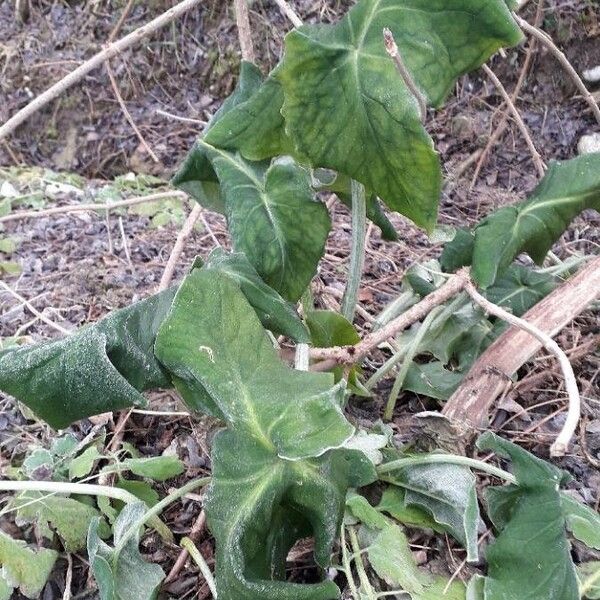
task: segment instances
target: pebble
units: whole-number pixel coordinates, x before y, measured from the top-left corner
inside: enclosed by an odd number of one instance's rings
[[[580,138],[578,145],[578,151],[579,155],[595,153],[600,153],[600,133],[592,133],[594,134],[585,135]]]

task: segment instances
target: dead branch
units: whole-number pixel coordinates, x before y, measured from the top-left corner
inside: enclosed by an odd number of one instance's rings
[[[546,166],[535,146],[528,129],[521,116],[512,99],[501,82],[492,70],[485,64],[481,67],[502,96],[514,118],[529,149],[532,159],[540,177],[545,176]]]
[[[202,0],[184,0],[145,25],[137,29],[113,44],[109,44],[105,48],[33,100],[0,127],[0,140],[11,134],[20,125],[39,110],[45,106],[96,68],[159,29],[167,25],[200,3]]]
[[[324,361],[314,366],[314,370],[326,370],[334,366],[342,364],[347,365],[357,363],[374,349],[418,321],[426,317],[432,309],[449,300],[462,291],[470,280],[468,269],[463,269],[449,278],[445,284],[382,328],[368,335],[356,345],[321,349],[313,348],[310,353],[311,359]]]
[[[525,20],[513,13],[514,18],[525,32],[534,37],[552,53],[563,67],[570,77],[590,107],[598,123],[600,123],[600,107],[566,56],[556,45],[550,36],[543,31],[531,25]]]
[[[162,276],[158,290],[162,291],[168,288],[171,282],[178,261],[183,251],[187,239],[191,234],[196,223],[200,216],[202,211],[202,207],[196,203],[191,211],[178,236]]]
[[[249,14],[247,0],[235,0],[235,9],[239,40],[242,54],[243,61],[254,63],[256,62],[254,49],[252,39],[252,35],[249,18]]]
[[[104,212],[119,208],[171,198],[175,198],[186,199],[188,195],[180,191],[169,191],[108,203],[94,203],[63,206],[40,210],[25,211],[10,214],[0,217],[0,223],[11,221],[33,218],[38,218],[60,214],[80,212]]]
[[[552,457],[564,456],[575,433],[581,417],[581,399],[574,371],[567,355],[549,335],[533,324],[510,313],[501,307],[489,301],[478,292],[473,283],[469,282],[465,288],[471,299],[488,313],[498,317],[532,336],[547,350],[554,354],[559,362],[564,378],[569,401],[569,406],[567,418],[562,430],[551,448]]]
[[[462,384],[445,405],[443,414],[453,420],[476,427],[486,426],[489,414],[493,405],[513,375],[541,349],[542,344],[528,333],[516,327],[511,327],[481,355]],[[523,319],[552,338],[600,296],[600,256],[591,262],[524,315]]]

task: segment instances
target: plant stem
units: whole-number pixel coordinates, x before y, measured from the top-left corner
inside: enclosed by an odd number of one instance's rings
[[[442,464],[450,464],[467,467],[476,470],[484,472],[504,480],[512,484],[516,484],[517,480],[511,473],[482,461],[463,456],[444,454],[430,454],[428,455],[403,458],[389,462],[378,467],[377,470],[378,475],[382,475],[401,468],[412,466]]]
[[[249,18],[249,14],[247,0],[234,0],[235,11],[238,30],[238,34],[243,60],[248,62],[255,63],[256,61],[252,39],[252,35]]]
[[[349,533],[352,549],[355,559],[355,563],[360,582],[361,582],[361,589],[362,593],[360,598],[366,598],[366,600],[377,600],[377,594],[371,585],[369,579],[365,570],[360,546],[356,532],[354,528],[350,527],[349,529]]]
[[[445,310],[441,305],[433,309],[426,318],[417,332],[414,339],[405,353],[403,362],[390,393],[383,417],[385,421],[391,420],[395,409],[399,393],[406,378],[409,369],[415,357],[419,351],[419,348],[425,336],[438,316]]]
[[[359,600],[358,590],[352,574],[351,560],[348,554],[348,551],[346,543],[345,527],[346,526],[342,525],[341,530],[341,539],[342,559],[342,563],[347,580],[351,593],[353,600]]]
[[[591,591],[600,580],[600,567],[597,571],[580,584],[580,592],[581,598],[585,598],[587,593]]]
[[[96,496],[101,496],[119,500],[127,504],[141,502],[141,500],[129,492],[125,490],[108,486],[89,484],[60,482],[38,481],[14,481],[6,480],[0,482],[0,491],[19,492],[35,491],[40,492],[46,492],[52,494],[70,494]],[[158,519],[157,514],[150,515],[152,525],[160,534],[160,536],[172,542],[173,536],[167,526]]]
[[[213,598],[217,598],[217,592],[215,582],[211,571],[204,558],[192,540],[187,537],[181,539],[180,545],[187,551],[199,568],[212,594]]]
[[[353,322],[355,314],[361,280],[364,268],[365,258],[366,224],[366,191],[364,186],[358,182],[353,180],[351,185],[352,193],[352,244],[351,257],[348,281],[342,301],[341,311],[343,315],[348,321]]]
[[[118,556],[128,542],[137,535],[138,530],[151,519],[158,516],[164,509],[190,492],[200,487],[207,485],[212,479],[206,476],[205,478],[197,479],[187,483],[167,496],[151,508],[134,523],[129,527],[121,539],[119,543],[115,548],[115,556],[114,561],[118,560]]]

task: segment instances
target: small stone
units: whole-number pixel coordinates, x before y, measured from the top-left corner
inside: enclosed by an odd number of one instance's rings
[[[585,80],[592,83],[596,83],[600,82],[600,65],[583,72],[583,76]]]
[[[578,145],[578,152],[580,155],[596,153],[600,153],[600,133],[592,133],[594,134],[585,135],[580,138]]]

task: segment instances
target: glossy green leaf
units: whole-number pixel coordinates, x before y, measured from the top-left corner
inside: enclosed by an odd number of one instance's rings
[[[157,456],[155,457],[126,459],[123,463],[124,468],[128,469],[136,475],[158,481],[165,481],[182,474],[185,470],[185,466],[181,460],[173,456]]]
[[[184,163],[174,177],[172,183],[177,187],[188,193],[205,208],[222,214],[226,212],[225,203],[220,191],[219,181],[213,167],[205,146],[197,143],[189,154]],[[233,94],[227,99],[215,114],[206,128],[204,136],[210,135],[211,130],[230,112],[235,110],[239,105],[243,105],[259,88],[262,82],[262,77],[259,68],[243,60],[241,68],[239,81]]]
[[[404,502],[406,506],[415,506],[426,511],[446,531],[466,547],[468,561],[478,561],[478,528],[480,521],[475,478],[469,469],[455,465],[433,464],[407,466],[386,474],[381,478],[404,489]]]
[[[157,336],[156,355],[175,375],[190,385],[196,380],[206,389],[231,428],[216,437],[213,452],[213,480],[206,503],[207,516],[217,543],[217,578],[220,598],[224,600],[292,600],[337,598],[339,592],[332,581],[310,587],[283,582],[286,554],[297,539],[313,532],[316,537],[316,560],[326,566],[342,516],[347,487],[367,484],[375,479],[374,467],[361,452],[339,449],[354,431],[341,412],[343,385],[334,386],[333,375],[295,371],[282,363],[252,309],[235,283],[210,270],[193,271],[183,283],[173,303],[173,308]]]
[[[586,209],[600,210],[600,154],[589,154],[564,162],[553,162],[544,178],[528,200],[513,206],[504,207],[488,216],[475,228],[471,258],[473,277],[482,288],[490,287],[508,268],[516,257],[523,252],[529,254],[538,264],[542,262],[554,243],[558,240],[574,218]],[[454,265],[459,262],[465,263],[468,255],[466,234],[462,234],[460,250],[448,250],[449,254],[460,258],[445,261]]]
[[[600,550],[600,514],[591,508],[575,500],[569,496],[563,493],[561,496],[561,501],[568,530],[572,533],[574,537],[588,546],[596,550]]]
[[[553,276],[545,273],[541,273],[520,265],[511,265],[505,274],[498,278],[494,284],[486,290],[485,296],[494,303],[507,308],[517,316],[521,316],[553,291],[557,287],[559,280]]]
[[[294,154],[294,147],[286,133],[281,108],[283,104],[283,90],[276,76],[277,70],[253,89],[251,94],[247,95],[233,107],[227,107],[225,114],[217,114],[212,125],[204,138],[207,143],[213,146],[233,151],[239,151],[246,159],[258,161],[277,156]],[[244,72],[252,69],[260,78],[260,73],[255,66],[243,62],[241,80],[244,81]]]
[[[153,507],[158,503],[160,498],[158,493],[154,490],[150,484],[145,481],[130,480],[121,478],[115,484],[116,487],[126,490],[145,503],[149,507]]]
[[[432,229],[436,219],[441,183],[439,161],[430,138],[421,123],[417,103],[385,50],[382,33],[385,26],[391,29],[414,81],[433,105],[440,104],[453,86],[457,77],[477,67],[500,47],[518,43],[522,36],[502,0],[462,0],[457,8],[443,0],[362,0],[336,25],[304,26],[290,33],[286,38],[284,59],[278,75],[284,89],[283,113],[287,129],[299,153],[308,157],[313,166],[331,168],[358,180],[380,197],[391,208],[400,212],[426,228]]]
[[[93,469],[96,461],[103,457],[95,446],[90,446],[81,454],[70,461],[69,466],[69,479],[73,480],[82,478],[90,474]]]
[[[157,330],[170,307],[176,289],[172,289],[115,312],[103,320],[61,340],[7,351],[0,354],[0,389],[12,395],[25,404],[38,416],[56,428],[63,428],[78,419],[131,406],[146,406],[142,390],[159,387],[171,387],[170,381],[153,354],[153,345]]]
[[[238,283],[247,300],[255,310],[264,327],[276,334],[285,335],[299,343],[308,343],[310,339],[309,332],[297,313],[293,305],[286,301],[272,288],[263,281],[243,253],[227,253],[221,249],[217,249],[212,252],[203,268],[215,270],[228,275]]]
[[[387,522],[384,527],[378,527],[378,531],[371,528],[364,527],[359,530],[362,545],[366,547],[367,554],[370,564],[379,577],[385,581],[392,588],[401,588],[410,595],[411,600],[465,600],[465,587],[459,582],[449,583],[447,578],[433,575],[424,569],[418,567],[412,554],[407,537],[399,526]]]
[[[447,369],[440,361],[433,361],[429,363],[421,364],[414,363],[410,367],[403,385],[403,389],[421,395],[440,400],[447,400],[457,389],[464,377],[464,373]]]
[[[326,207],[316,200],[311,186],[309,173],[290,158],[283,158],[271,165],[267,163],[250,163],[238,155],[206,146],[220,181],[225,200],[228,223],[235,250],[243,252],[264,281],[278,292],[287,300],[294,302],[300,298],[316,272],[318,263],[323,254],[331,223]]]
[[[379,530],[387,528],[390,524],[390,520],[383,515],[378,508],[373,507],[365,497],[355,492],[350,492],[346,500],[346,505],[347,509],[352,516],[361,523],[374,530]]]
[[[409,526],[430,529],[439,533],[445,532],[444,530],[435,520],[428,511],[416,505],[407,505],[405,499],[406,493],[404,489],[390,486],[384,492],[377,508],[377,510],[387,513],[399,522]]]
[[[188,275],[177,293],[172,310],[160,330],[156,342],[155,352],[160,361],[176,376],[189,383],[200,382],[208,392],[231,427],[250,436],[283,458],[294,459],[319,455],[342,444],[353,435],[354,429],[340,411],[344,395],[343,385],[333,385],[333,376],[328,374],[301,372],[290,368],[282,362],[252,309],[236,284],[212,271],[198,270]]]
[[[311,336],[311,342],[314,347],[324,348],[356,344],[360,341],[360,337],[353,325],[340,314],[333,311],[323,310],[314,310],[307,313],[306,320]]]
[[[101,540],[99,534],[99,520],[95,519],[90,524],[87,544],[90,563],[100,594],[100,600],[155,600],[160,585],[164,577],[164,573],[158,565],[146,562],[142,557],[138,548],[140,536],[138,532],[128,541],[120,552],[115,551],[125,534],[134,523],[145,514],[147,508],[144,503],[134,503],[124,506],[113,527],[115,547],[111,547]]]
[[[32,550],[22,541],[13,539],[0,530],[0,578],[5,582],[5,587],[18,589],[26,597],[32,599],[38,598],[48,579],[58,556],[56,551],[48,549]]]
[[[60,538],[67,552],[76,552],[85,547],[89,524],[92,519],[99,517],[99,512],[91,506],[72,498],[32,491],[28,491],[20,494],[13,499],[10,506],[15,509],[19,523],[34,523],[38,531],[45,537],[52,540],[54,530]],[[103,538],[109,534],[105,521],[101,521],[98,529]]]
[[[486,498],[489,515],[497,531],[497,538],[487,549],[488,575],[485,582],[485,600],[505,600],[509,598],[524,600],[575,600],[579,598],[577,579],[566,533],[566,523],[559,487],[565,477],[564,473],[554,466],[535,457],[519,447],[490,433],[486,433],[478,440],[478,446],[481,450],[492,451],[511,460],[513,472],[517,480],[517,485],[486,488]]]

